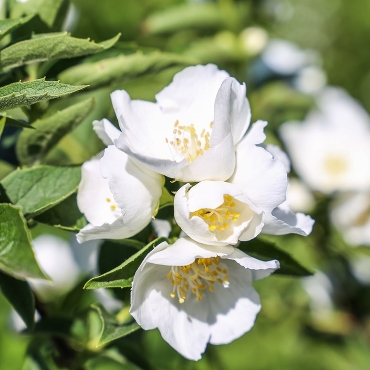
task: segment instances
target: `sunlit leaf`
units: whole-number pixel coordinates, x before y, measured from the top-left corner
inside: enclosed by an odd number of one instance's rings
[[[4,19],[0,20],[0,39],[1,39],[6,35],[10,33],[33,18],[33,13],[32,15],[17,19]]]
[[[9,274],[19,279],[32,278],[38,278],[45,279],[46,277],[38,265],[33,252],[31,244],[31,234],[27,227],[26,221],[23,216],[19,208],[9,204],[0,204],[0,269]]]

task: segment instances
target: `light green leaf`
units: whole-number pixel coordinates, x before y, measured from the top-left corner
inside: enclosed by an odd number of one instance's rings
[[[134,321],[128,324],[123,324],[119,323],[117,319],[112,315],[107,312],[101,306],[92,305],[91,307],[96,310],[98,314],[101,321],[102,329],[98,344],[98,345],[102,345],[110,342],[116,339],[121,338],[128,335],[137,330],[141,327]]]
[[[56,98],[76,92],[83,89],[88,86],[78,86],[63,84],[56,81],[45,81],[45,79],[38,79],[30,82],[16,82],[0,88],[0,111],[6,110],[25,105],[30,105],[42,101]]]
[[[174,196],[164,187],[163,186],[162,194],[159,201],[159,210],[168,206],[172,206],[174,203]]]
[[[84,227],[87,223],[86,219],[81,213],[77,207],[76,194],[73,194],[66,199],[55,206],[44,212],[35,218],[35,221],[65,230],[72,231],[78,231]]]
[[[276,270],[275,274],[287,275],[296,276],[308,276],[313,274],[313,272],[294,259],[291,255],[277,247],[275,244],[262,240],[258,239],[254,239],[246,242],[240,242],[237,247],[249,255],[258,259],[267,261],[268,260],[277,259],[280,263],[280,268]]]
[[[16,147],[16,152],[20,163],[31,166],[35,164],[39,164],[49,151],[68,133],[78,126],[91,111],[94,106],[94,99],[92,98],[71,106],[55,114],[44,119],[38,120],[34,122],[33,126],[36,130],[23,130],[19,136]]]
[[[82,64],[68,69],[59,74],[58,78],[64,82],[73,81],[73,83],[81,83],[81,81],[86,81],[94,87],[101,85],[110,83],[119,80],[128,80],[149,73],[157,73],[172,66],[197,64],[197,60],[173,54],[159,52],[157,51],[152,53],[146,54],[139,52],[130,55],[104,59],[98,62]]]
[[[1,180],[10,173],[16,169],[12,166],[12,165],[5,161],[0,160],[0,180]]]
[[[32,15],[17,19],[4,19],[0,20],[0,39],[1,39],[6,35],[17,29],[17,28],[26,23],[34,17],[33,13]]]
[[[35,306],[34,297],[29,285],[26,281],[19,280],[14,278],[9,275],[0,272],[0,289],[9,302],[21,317],[27,326],[29,330],[33,330],[34,324]]]
[[[85,284],[84,289],[114,288],[122,288],[131,287],[132,281],[135,273],[137,269],[146,256],[151,250],[155,246],[168,239],[164,238],[158,238],[148,244],[139,251],[129,258],[119,266],[108,272],[102,275],[95,277],[91,279]]]
[[[31,63],[53,60],[57,59],[77,57],[95,53],[102,51],[112,46],[116,43],[120,36],[119,34],[113,38],[102,43],[96,43],[87,39],[81,39],[70,37],[68,33],[61,34],[58,33],[49,35],[48,37],[46,33],[43,37],[22,41],[12,45],[4,49],[0,52],[1,61],[0,65],[2,70],[16,67]]]
[[[6,117],[2,117],[0,120],[0,138],[1,138],[5,125],[6,121]]]
[[[11,173],[5,178],[0,183],[3,187],[7,196],[12,203],[22,208],[23,213],[28,215],[29,218],[34,217],[39,214],[56,205],[77,191],[81,176],[81,171],[80,167],[65,167],[43,166],[39,166],[28,169],[19,169]]]
[[[14,277],[19,279],[34,278],[46,279],[46,277],[38,265],[33,252],[31,244],[31,235],[24,218],[19,208],[9,204],[0,204],[0,269]]]
[[[29,123],[29,119],[25,112],[19,107],[16,108],[0,112],[0,116],[6,117],[19,122],[19,123],[23,124],[25,124],[21,126],[24,127],[22,126],[28,127],[33,127],[28,124]]]

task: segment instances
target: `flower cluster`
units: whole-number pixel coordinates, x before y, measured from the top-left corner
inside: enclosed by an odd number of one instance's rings
[[[304,122],[288,122],[282,125],[280,133],[291,157],[295,170],[304,182],[313,190],[329,195],[334,195],[330,216],[331,220],[349,244],[356,245],[364,244],[370,246],[370,163],[368,159],[370,155],[370,118],[362,107],[342,90],[337,88],[326,87],[317,98],[317,109],[310,111]]]
[[[289,164],[286,155],[277,147],[263,145],[266,122],[259,121],[250,126],[251,113],[245,86],[214,65],[188,67],[175,76],[172,83],[156,95],[156,103],[131,99],[125,90],[112,92],[112,102],[120,127],[120,131],[106,120],[93,122],[94,130],[107,146],[103,154],[83,164],[77,204],[90,223],[77,234],[78,241],[103,238],[114,239],[128,238],[140,232],[156,214],[166,176],[180,185],[174,197],[174,219],[182,230],[182,236],[170,245],[166,241],[157,246],[148,254],[134,276],[131,298],[131,314],[144,329],[158,328],[166,341],[186,358],[198,361],[208,342],[215,344],[228,343],[250,330],[261,307],[258,295],[252,285],[253,281],[268,276],[280,266],[278,260],[263,262],[249,256],[237,248],[239,242],[251,240],[261,233],[280,235],[290,233],[306,235],[312,231],[313,220],[302,213],[294,214],[286,204]]]

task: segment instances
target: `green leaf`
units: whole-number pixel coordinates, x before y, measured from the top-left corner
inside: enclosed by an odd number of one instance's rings
[[[85,63],[68,69],[59,74],[58,78],[64,82],[73,81],[73,83],[81,83],[81,81],[88,81],[87,83],[94,87],[101,85],[110,83],[119,80],[125,81],[149,73],[157,73],[172,66],[196,64],[198,62],[194,59],[185,57],[174,54],[158,52],[157,51],[149,54],[144,54],[140,52],[125,56],[122,55],[114,58],[104,59],[94,63]]]
[[[146,256],[154,246],[158,245],[162,242],[168,240],[165,238],[157,238],[139,251],[129,258],[119,266],[110,271],[99,276],[95,277],[91,279],[85,284],[84,289],[114,288],[116,287],[120,288],[131,287],[133,277],[137,269]]]
[[[29,285],[26,281],[19,280],[4,273],[0,272],[0,289],[9,302],[21,317],[27,326],[29,330],[32,330],[34,326],[34,322],[35,306],[34,297],[31,289]]]
[[[23,170],[19,169],[13,172],[0,182],[3,187],[7,196],[12,203],[22,208],[23,213],[34,217],[39,214],[56,205],[77,191],[81,176],[81,171],[80,167],[66,167],[44,166],[39,166]]]
[[[29,229],[27,228],[26,221],[21,213],[20,209],[9,204],[0,204],[0,269],[16,278],[22,279],[29,278],[38,278],[45,279],[47,278],[37,264],[31,244],[31,235]]]
[[[72,231],[78,231],[84,227],[87,223],[86,219],[81,213],[78,208],[76,198],[76,194],[72,194],[72,195],[65,199],[65,200],[34,218],[35,221],[65,230]]]
[[[17,82],[0,88],[0,111],[6,110],[25,105],[30,105],[42,101],[56,98],[76,92],[85,88],[87,86],[78,86],[63,84],[56,81],[45,81],[45,79],[38,79],[30,82]]]
[[[12,165],[5,161],[0,160],[0,181],[10,173],[16,169],[12,166]]]
[[[34,17],[33,13],[32,15],[17,19],[4,19],[0,20],[0,39],[1,39],[6,35],[10,33],[22,25],[26,23]]]
[[[159,210],[168,206],[172,206],[174,203],[174,196],[164,187],[163,186],[162,194],[159,201]]]
[[[17,156],[20,162],[21,163],[30,166],[40,163],[49,151],[68,133],[78,126],[91,111],[94,106],[94,98],[89,99],[58,112],[55,114],[46,118],[36,121],[32,126],[37,130],[23,130],[19,136],[16,147]]]
[[[97,311],[102,325],[102,329],[98,344],[98,345],[102,345],[110,342],[119,338],[126,336],[141,328],[135,321],[128,324],[123,324],[119,323],[117,319],[112,315],[108,313],[101,307],[92,304],[92,308]]]
[[[68,33],[58,33],[50,35],[44,34],[39,38],[35,38],[19,42],[4,49],[0,52],[0,56],[1,60],[0,65],[1,69],[9,69],[31,63],[47,61],[58,59],[77,57],[95,53],[102,51],[114,45],[120,36],[119,34],[113,38],[102,43],[96,43],[86,39],[81,39],[70,37]]]
[[[32,128],[33,127],[29,125],[29,119],[25,112],[19,107],[16,108],[0,112],[0,116],[6,117],[19,122],[20,124],[21,122],[21,126]]]
[[[280,262],[280,268],[274,273],[276,274],[296,276],[308,276],[313,274],[313,272],[296,261],[291,255],[277,247],[276,245],[263,240],[258,239],[254,239],[246,242],[240,242],[238,248],[246,253],[251,256],[264,261],[276,259]]]
[[[0,120],[0,138],[1,138],[5,125],[6,121],[6,117],[2,117]]]

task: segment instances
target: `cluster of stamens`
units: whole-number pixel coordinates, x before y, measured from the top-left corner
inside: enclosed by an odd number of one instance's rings
[[[192,162],[199,156],[204,154],[204,152],[210,149],[210,132],[203,129],[200,135],[197,134],[197,133],[193,123],[189,126],[179,125],[179,121],[175,120],[173,132],[174,136],[173,140],[165,139],[167,143],[171,146],[173,150],[185,157],[188,162]],[[213,122],[210,122],[210,129],[212,129]]]
[[[230,222],[237,222],[240,216],[241,215],[232,209],[236,207],[236,204],[232,196],[225,194],[224,197],[224,203],[215,209],[207,208],[203,208],[191,213],[191,217],[196,216],[201,217],[208,225],[209,231],[222,231],[228,228]]]
[[[229,278],[227,274],[228,272],[226,265],[220,262],[220,256],[207,258],[198,258],[191,264],[184,266],[173,266],[167,275],[167,278],[171,280],[173,287],[172,291],[170,295],[173,298],[178,297],[180,304],[184,303],[187,296],[191,293],[195,295],[198,302],[202,299],[204,292],[208,287],[209,292],[213,292],[215,283],[222,284],[226,289],[229,285]]]
[[[108,198],[107,196],[106,201],[109,205],[110,210],[113,212],[116,217],[118,217],[120,214],[119,209],[117,205],[117,204],[113,198],[112,200],[109,196]]]

